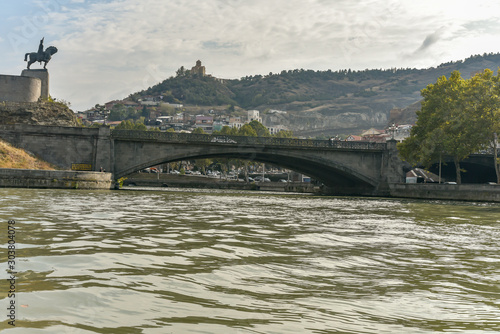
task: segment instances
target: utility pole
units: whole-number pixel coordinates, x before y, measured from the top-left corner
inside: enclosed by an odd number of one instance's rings
[[[441,184],[441,174],[442,176],[441,171],[442,161],[440,160],[442,160],[441,156],[441,152],[440,154],[439,169],[439,184]]]
[[[262,168],[263,166],[262,175],[262,182],[264,182],[265,178],[265,163],[263,163]]]

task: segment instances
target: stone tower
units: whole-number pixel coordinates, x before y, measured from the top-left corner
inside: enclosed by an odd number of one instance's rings
[[[191,72],[192,75],[196,75],[205,76],[205,66],[202,66],[202,62],[199,60],[196,61],[196,66],[192,67]]]

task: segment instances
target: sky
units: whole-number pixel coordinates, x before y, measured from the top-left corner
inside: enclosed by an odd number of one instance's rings
[[[19,75],[25,67],[24,53],[37,51],[40,39],[44,36],[45,48],[52,45],[59,49],[47,66],[50,76],[50,93],[52,97],[70,102],[73,111],[81,111],[115,99],[123,99],[132,93],[146,89],[174,75],[176,70],[182,66],[189,69],[200,59],[207,73],[219,78],[236,79],[249,75],[276,73],[286,70],[301,69],[323,70],[391,68],[425,68],[487,52],[500,52],[500,0],[421,0],[417,1],[373,0],[109,0],[0,0],[0,75]],[[32,68],[42,68],[37,62]]]

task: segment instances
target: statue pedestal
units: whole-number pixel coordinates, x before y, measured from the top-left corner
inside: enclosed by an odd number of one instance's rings
[[[25,69],[24,71],[23,69],[21,76],[39,78],[41,81],[41,98],[44,99],[48,99],[49,97],[49,74],[47,69]]]

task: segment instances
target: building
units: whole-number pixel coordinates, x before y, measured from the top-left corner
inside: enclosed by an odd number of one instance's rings
[[[268,114],[288,114],[286,113],[288,112],[279,110],[271,109],[273,110],[270,110],[269,109]]]
[[[360,141],[363,139],[361,138],[363,137],[354,135],[350,135],[344,140],[347,141]]]
[[[160,106],[166,106],[176,108],[178,109],[183,108],[183,104],[170,103],[166,102],[162,102],[161,101]]]
[[[195,75],[204,76],[206,75],[205,68],[205,66],[202,66],[202,62],[199,60],[197,60],[195,66],[191,68],[191,75]]]
[[[195,127],[198,128],[202,128],[205,133],[211,134],[213,131],[213,125],[214,121],[212,116],[198,115],[197,115],[195,119]]]
[[[255,120],[261,123],[262,123],[262,119],[258,110],[250,110],[247,112],[247,116],[248,122],[254,121]]]
[[[114,100],[109,102],[108,102],[104,104],[106,109],[108,110],[112,110],[115,105],[119,104],[123,104],[123,102],[118,100]]]
[[[224,126],[228,126],[228,123],[224,121],[218,120],[213,122],[213,131],[221,131]]]
[[[379,130],[372,128],[361,134],[362,138],[363,141],[378,142],[382,143],[386,142],[387,139],[390,139],[389,134],[387,134],[385,130]]]
[[[414,127],[411,125],[398,125],[393,131],[393,138],[399,142],[403,141],[406,138],[410,136],[412,127]]]
[[[230,117],[228,126],[232,128],[240,129],[244,124],[241,119],[240,117]]]
[[[443,179],[440,180],[439,176],[435,174],[425,170],[418,168],[416,168],[406,173],[406,183],[434,183],[443,182]]]
[[[286,131],[289,129],[282,125],[275,125],[277,126],[267,127],[271,135],[274,135],[281,131]]]

